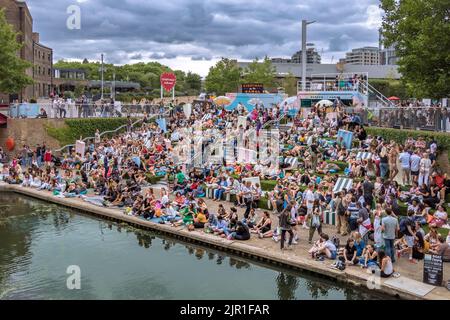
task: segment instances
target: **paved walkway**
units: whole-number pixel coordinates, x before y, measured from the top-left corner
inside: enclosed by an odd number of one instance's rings
[[[359,267],[347,267],[345,271],[340,271],[330,268],[331,261],[316,261],[310,258],[307,252],[310,247],[307,241],[308,231],[304,229],[299,229],[300,242],[289,251],[281,251],[278,244],[271,239],[259,239],[254,233],[249,241],[230,241],[198,230],[190,232],[184,227],[173,227],[157,224],[135,217],[125,215],[121,211],[92,205],[79,198],[59,198],[46,191],[37,191],[33,189],[7,185],[0,183],[0,190],[12,191],[71,207],[77,209],[90,212],[107,218],[111,218],[133,224],[169,233],[181,237],[188,238],[227,250],[234,250],[250,256],[254,256],[309,270],[316,273],[326,275],[341,281],[365,287],[373,276]],[[450,300],[450,291],[443,287],[434,287],[422,283],[423,261],[413,265],[404,258],[395,264],[395,270],[402,275],[396,279],[379,279],[380,291],[393,295],[397,294],[402,297],[412,299],[445,299]],[[444,267],[444,280],[450,279],[450,269],[447,262]],[[325,225],[323,231],[331,236],[334,235],[334,227]],[[209,208],[214,211],[219,203],[206,199]],[[232,203],[221,202],[227,210],[231,207]],[[238,208],[239,217],[243,217],[244,209]],[[278,219],[272,214],[273,223],[277,224]],[[315,234],[313,240],[318,240],[319,235]],[[347,239],[341,238],[341,244]]]

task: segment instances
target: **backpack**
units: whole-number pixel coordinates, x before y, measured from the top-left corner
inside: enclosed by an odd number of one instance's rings
[[[344,216],[346,211],[346,210],[342,202],[342,199],[339,203],[339,204],[336,209],[336,213],[340,216]]]
[[[340,243],[340,239],[335,235],[334,235],[331,240],[336,247],[337,251],[339,249]]]

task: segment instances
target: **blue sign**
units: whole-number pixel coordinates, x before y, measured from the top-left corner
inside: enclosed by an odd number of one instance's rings
[[[271,108],[275,105],[280,103],[284,100],[285,96],[278,94],[255,94],[233,93],[229,93],[225,95],[231,100],[231,104],[225,107],[227,111],[228,110],[234,110],[239,104],[243,105],[246,110],[250,112],[257,106],[255,105],[263,106],[266,108]]]
[[[164,133],[168,132],[167,131],[166,119],[164,118],[160,118],[156,120],[156,122],[161,130],[163,130]]]
[[[348,131],[340,129],[338,132],[337,139],[338,143],[343,145],[346,149],[350,149],[352,148],[353,132]]]
[[[10,115],[17,118],[20,117],[34,118],[38,116],[40,113],[40,106],[37,104],[24,103],[22,104],[15,104],[11,105],[10,110]]]

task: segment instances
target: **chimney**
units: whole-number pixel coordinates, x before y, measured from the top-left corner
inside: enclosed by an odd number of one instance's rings
[[[39,43],[39,33],[35,32],[34,31],[32,37],[34,42],[37,43]]]

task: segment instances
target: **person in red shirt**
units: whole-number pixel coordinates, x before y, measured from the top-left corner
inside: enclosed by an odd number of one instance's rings
[[[432,175],[432,179],[436,185],[439,189],[440,202],[443,203],[445,202],[445,199],[448,192],[447,191],[446,180],[447,182],[447,176],[446,172],[444,175],[442,172],[438,172],[434,171]]]

